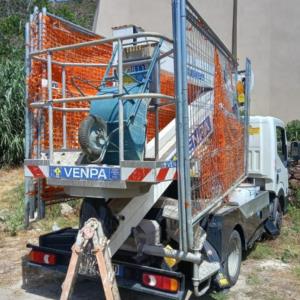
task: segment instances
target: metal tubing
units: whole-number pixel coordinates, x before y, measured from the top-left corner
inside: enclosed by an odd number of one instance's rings
[[[42,179],[37,179],[37,200],[36,198],[38,211],[37,210],[38,219],[41,219],[45,217],[45,203],[42,198]],[[38,49],[42,51],[43,45],[43,13],[39,11],[38,16]],[[39,115],[38,125],[38,138],[37,153],[37,157],[40,158],[42,145],[41,140],[42,132],[44,124],[43,123],[43,114]],[[31,218],[35,217],[31,214]]]
[[[88,108],[67,108],[57,107],[53,107],[53,111],[71,112],[88,112],[91,110]]]
[[[53,64],[60,66],[65,67],[63,66],[68,67],[78,66],[81,67],[104,67],[106,68],[108,64],[102,63],[79,63],[65,62],[65,63],[58,61],[52,60],[52,64],[55,65]],[[31,59],[44,62],[47,62],[47,59],[45,58],[40,57],[36,56],[31,56]]]
[[[119,98],[118,109],[119,107],[119,160],[121,166],[121,163],[124,159],[124,119],[123,102],[121,98]],[[119,38],[118,43],[118,69],[119,89],[119,94],[122,95],[123,91],[123,64],[122,66],[123,55],[122,42]]]
[[[245,124],[245,133],[244,131],[245,139],[244,141],[245,145],[245,173],[247,176],[248,172],[248,161],[249,157],[248,155],[249,139],[249,115],[250,99],[250,95],[251,75],[251,62],[249,58],[246,58],[246,69],[245,80],[246,84],[245,95],[245,119],[246,117]]]
[[[154,107],[155,111],[155,160],[158,160],[159,158],[159,107],[156,103]]]
[[[29,46],[30,48],[30,28],[29,23],[26,23],[25,28],[25,73],[26,77],[25,100],[25,143],[24,148],[25,159],[29,159],[31,151],[30,152],[31,138],[31,127],[30,125],[31,115],[30,111],[28,107],[28,79],[30,71]],[[24,225],[26,229],[29,224],[30,208],[30,198],[29,194],[30,190],[30,181],[32,181],[32,178],[27,178],[26,176],[24,184],[24,190],[25,194],[24,199]]]
[[[180,26],[181,36],[182,65],[182,93],[183,115],[183,149],[184,169],[185,199],[187,230],[188,243],[189,249],[193,249],[193,241],[194,239],[193,234],[192,215],[191,188],[190,171],[189,144],[189,126],[188,103],[188,94],[187,71],[187,57],[186,34],[186,0],[181,0],[180,14],[181,18]]]
[[[158,160],[159,158],[159,103],[160,99],[158,98],[156,98],[156,100],[154,104],[155,114],[155,160]],[[157,61],[155,67],[155,92],[160,92],[160,61]]]
[[[30,112],[28,105],[28,92],[29,94],[28,88],[28,84],[27,84],[30,71],[30,61],[29,54],[30,40],[29,36],[30,34],[30,30],[29,23],[26,23],[25,28],[25,46],[26,44],[25,53],[25,74],[26,78],[25,97],[25,159],[29,159],[30,157],[30,143],[31,145],[30,139],[31,141],[30,135],[31,137],[30,121],[31,117]]]
[[[141,93],[126,95],[112,94],[101,95],[91,96],[71,97],[65,98],[55,99],[54,103],[59,103],[78,102],[96,100],[100,100],[98,101],[110,99],[117,98],[117,97],[123,100],[130,99],[135,99],[158,98],[170,100],[175,101],[174,97],[162,94],[156,93],[149,93],[145,94]],[[37,108],[44,107],[46,103],[44,102],[36,102],[30,104],[31,109],[32,108]]]
[[[86,42],[68,45],[66,45],[58,47],[50,48],[46,50],[39,51],[35,51],[30,54],[32,56],[42,54],[47,54],[45,53],[50,52],[52,53],[57,51],[70,50],[79,48],[84,47],[102,45],[100,44],[105,44],[120,40],[122,41],[127,39],[134,38],[151,37],[160,38],[172,44],[173,42],[172,40],[165,36],[157,33],[151,32],[144,32],[142,33],[138,33],[120,37],[108,38],[95,40]]]
[[[186,221],[185,204],[184,206],[185,198],[184,168],[183,143],[183,113],[182,109],[183,101],[181,93],[182,89],[182,64],[181,41],[180,27],[179,25],[181,21],[180,16],[180,0],[173,0],[172,6],[173,10],[173,30],[174,42],[175,58],[174,62],[175,66],[175,73],[176,95],[176,140],[178,183],[178,198],[179,224],[180,250],[187,252],[188,248],[186,232]]]
[[[52,89],[52,57],[51,52],[48,52],[47,57],[47,67],[48,93],[48,126],[49,146],[49,160],[51,164],[53,157],[53,108]]]
[[[238,4],[237,0],[233,0],[233,15],[232,32],[232,56],[233,56],[236,61],[237,59],[237,18]]]
[[[168,257],[197,264],[201,264],[202,258],[200,252],[194,253],[182,251],[174,249],[168,249],[164,248],[161,246],[148,245],[144,245],[142,251],[142,252],[146,254],[151,255],[162,257]]]
[[[63,125],[63,149],[66,149],[67,147],[67,127],[66,110],[66,103],[63,103],[63,119],[62,117]],[[65,67],[62,67],[62,97],[65,98],[66,98],[66,72]]]
[[[65,63],[58,61],[52,60],[52,64],[55,64],[60,66],[71,67],[75,66],[82,67],[105,67],[105,68],[110,64],[102,63],[85,63],[65,62]],[[139,64],[148,63],[152,61],[151,59],[143,59],[145,60],[140,60],[127,62],[123,62],[123,66]],[[160,60],[171,55],[173,53],[173,49],[159,56],[157,60],[159,61]],[[35,56],[30,57],[34,60],[40,61],[47,62],[47,59],[41,57]],[[116,67],[119,65],[117,64],[112,64],[111,67]]]

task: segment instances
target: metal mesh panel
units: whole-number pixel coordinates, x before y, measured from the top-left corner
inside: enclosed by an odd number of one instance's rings
[[[186,32],[187,66],[189,129],[189,143],[192,213],[193,217],[197,215],[211,204],[221,199],[245,174],[244,149],[244,126],[243,119],[239,115],[239,110],[236,98],[236,67],[234,63],[217,45],[206,26],[196,14],[188,9],[187,11]]]
[[[84,34],[57,18],[47,15],[40,14],[41,17],[31,22],[31,51],[38,50],[47,49],[59,46],[89,41],[99,39],[101,36]],[[98,67],[89,67],[70,66],[65,67],[66,77],[66,96],[69,97],[96,95],[104,70]],[[81,48],[68,51],[59,51],[53,53],[52,59],[57,62],[90,63],[107,63],[111,56],[112,45],[108,44],[99,46]],[[47,68],[46,55],[39,55],[32,59],[31,70],[29,80],[29,103],[40,101],[46,101],[48,96],[47,87]],[[41,151],[47,150],[49,146],[48,127],[48,117],[46,111],[41,112],[33,111],[33,149],[32,158]],[[88,114],[84,112],[74,112],[66,115],[67,129],[67,147],[74,149],[78,148],[78,128],[81,121]],[[54,122],[53,134],[54,140],[54,148],[59,149],[63,147],[62,134],[63,113],[59,111],[55,111],[53,116]],[[52,68],[53,87],[52,91],[54,100],[62,97],[62,67],[53,63]],[[75,104],[71,103],[67,107],[87,108],[88,104],[85,102],[80,102]],[[56,104],[55,107],[62,107],[62,104]],[[40,150],[36,149],[40,146]]]
[[[68,23],[51,15],[43,15],[40,13],[30,22],[30,52],[40,50],[90,41],[102,38],[97,35],[85,34],[77,30]],[[52,57],[52,74],[53,86],[52,91],[54,100],[63,97],[62,86],[62,68],[58,63],[108,64],[112,56],[112,43],[101,45],[82,47],[76,49],[57,51],[53,52]],[[106,68],[93,66],[88,67],[78,66],[65,66],[66,80],[66,97],[93,96],[97,94]],[[47,101],[48,96],[47,79],[47,54],[40,54],[33,57],[31,61],[31,69],[28,80],[29,96],[28,103],[43,101]],[[33,108],[32,133],[31,157],[35,158],[39,157],[39,152],[48,150],[49,145],[48,126],[48,117],[46,109],[42,112]],[[66,114],[67,130],[67,149],[78,149],[78,128],[81,121],[87,116],[88,112],[74,112]],[[63,113],[60,111],[54,111],[53,116],[53,142],[54,150],[60,150],[63,146],[63,137],[62,133]],[[174,96],[174,75],[166,71],[161,71],[160,78],[160,92],[166,95]],[[159,108],[159,129],[164,128],[171,120],[175,118],[175,105],[171,105]],[[155,137],[155,112],[148,111],[147,138],[148,142]],[[68,108],[89,109],[89,103],[83,102],[70,103],[65,106]],[[62,104],[54,104],[54,107],[62,108]]]

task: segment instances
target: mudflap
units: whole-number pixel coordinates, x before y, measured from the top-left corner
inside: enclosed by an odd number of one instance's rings
[[[273,237],[275,237],[279,235],[280,233],[279,229],[278,229],[272,221],[273,220],[268,219],[265,223],[264,226],[267,233]]]

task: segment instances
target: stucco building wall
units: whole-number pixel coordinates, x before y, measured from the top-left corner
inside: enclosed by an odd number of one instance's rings
[[[254,87],[252,94],[251,113],[254,114],[275,116],[287,121],[300,118],[300,102],[299,98],[300,88],[300,0],[254,0],[250,1],[244,0],[238,0],[238,56],[241,69],[247,55],[252,61],[255,79]],[[171,0],[99,0],[98,9],[95,20],[94,28],[96,32],[105,36],[111,36],[111,27],[127,24],[136,24],[148,31],[156,31],[172,37],[171,4]],[[232,15],[232,0],[191,0],[192,3],[229,48],[231,47]]]

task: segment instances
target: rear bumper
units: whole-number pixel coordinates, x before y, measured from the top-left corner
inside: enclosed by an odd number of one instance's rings
[[[162,297],[168,299],[183,300],[185,295],[185,278],[183,274],[178,272],[168,271],[161,269],[147,266],[143,266],[131,263],[113,260],[113,263],[122,266],[123,271],[123,275],[116,277],[119,287],[127,289],[136,292],[155,296],[156,297]],[[178,279],[180,283],[180,288],[178,292],[174,293],[166,292],[150,288],[143,285],[141,280],[143,272],[153,273],[168,276]],[[42,270],[50,272],[58,272],[63,274],[67,272],[67,267],[69,260],[71,254],[66,251],[55,251],[55,249],[51,249],[44,247],[40,247],[33,245],[27,245],[27,247],[33,249],[43,251],[50,253],[56,254],[58,258],[58,263],[52,266],[50,265],[44,265],[31,262],[27,260],[23,264],[29,269],[35,269]],[[86,278],[95,279],[95,276],[89,276],[80,274],[78,275]]]

